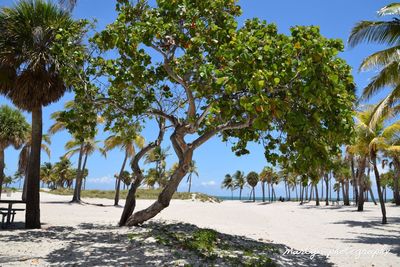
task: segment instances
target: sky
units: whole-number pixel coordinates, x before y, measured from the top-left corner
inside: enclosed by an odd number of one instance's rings
[[[379,20],[376,11],[392,1],[374,0],[336,0],[332,1],[310,0],[240,0],[239,4],[242,8],[243,14],[238,20],[240,28],[246,19],[257,17],[277,25],[280,32],[287,34],[291,26],[300,25],[316,25],[320,27],[321,34],[330,38],[339,38],[346,42],[353,26],[361,20]],[[230,144],[224,143],[219,138],[215,137],[196,150],[193,157],[198,168],[199,177],[193,177],[192,191],[203,192],[213,195],[222,196],[231,195],[228,191],[221,189],[221,183],[226,173],[233,174],[237,169],[247,173],[251,171],[260,172],[264,166],[268,165],[264,157],[262,145],[249,144],[250,155],[237,157],[232,153]],[[113,189],[114,183],[114,174],[118,172],[121,166],[123,158],[123,152],[117,150],[109,152],[106,159],[97,152],[88,159],[89,175],[87,181],[87,189]],[[116,18],[115,0],[78,0],[78,4],[72,13],[75,18],[97,19],[97,31],[101,31],[108,24]],[[346,46],[345,51],[339,55],[345,59],[352,68],[357,86],[357,95],[366,85],[375,72],[359,73],[358,67],[364,58],[375,51],[384,48],[376,45],[360,45],[352,49]],[[43,152],[42,162],[55,162],[65,153],[64,145],[71,137],[66,131],[52,137],[51,152],[50,159]],[[44,133],[51,125],[50,114],[61,109],[66,101],[73,99],[72,93],[68,93],[59,101],[43,109]],[[17,165],[19,152],[9,147],[6,151],[6,174],[11,175],[15,172]],[[154,126],[149,124],[143,132],[145,138],[150,141],[155,135]],[[167,164],[171,166],[176,160],[170,148]],[[0,0],[0,6],[11,6],[16,1]],[[182,191],[188,190],[185,178],[177,190]],[[104,140],[109,134],[100,131],[97,140]],[[0,104],[12,105],[8,100],[0,95]],[[277,196],[284,195],[283,185],[277,187]],[[250,189],[246,188],[243,195],[248,197]],[[77,157],[72,157],[73,164],[77,165]],[[261,190],[259,186],[256,191],[257,195],[261,196]],[[30,114],[25,113],[26,117],[30,122]],[[377,98],[383,96],[378,94]]]

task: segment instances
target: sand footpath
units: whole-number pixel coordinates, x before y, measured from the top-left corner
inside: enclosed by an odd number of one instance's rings
[[[258,241],[285,245],[289,247],[288,254],[304,253],[304,257],[310,258],[309,262],[291,262],[291,266],[312,265],[313,257],[305,253],[315,253],[326,257],[315,257],[315,267],[323,264],[327,266],[400,266],[400,208],[387,203],[388,225],[380,225],[380,207],[366,202],[364,213],[356,212],[354,207],[328,206],[315,207],[313,202],[301,206],[297,203],[275,203],[271,204],[247,203],[236,201],[225,201],[221,203],[206,203],[189,200],[173,200],[167,208],[152,221],[159,224],[165,223],[187,223],[204,228],[210,228],[229,235],[238,235]],[[88,204],[81,205],[67,203],[72,197],[41,193],[41,216],[43,224],[43,230],[26,231],[18,229],[0,230],[0,266],[47,265],[67,265],[150,266],[162,265],[162,251],[157,261],[149,262],[152,248],[148,248],[147,252],[133,253],[134,248],[126,242],[126,237],[133,229],[115,227],[123,208],[112,206],[113,201],[105,199],[85,199]],[[138,209],[146,207],[154,201],[148,200],[138,200]],[[15,221],[23,221],[23,212],[16,215]],[[15,193],[11,198],[18,198],[20,193]]]

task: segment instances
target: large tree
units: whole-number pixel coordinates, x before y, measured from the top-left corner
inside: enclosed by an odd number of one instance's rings
[[[32,113],[32,144],[29,162],[26,218],[26,228],[40,228],[40,207],[39,203],[40,169],[40,155],[42,135],[42,108],[60,99],[69,88],[59,70],[70,62],[63,59],[68,58],[69,48],[76,48],[79,44],[81,35],[77,34],[67,41],[63,36],[63,31],[72,31],[79,32],[79,27],[72,19],[69,13],[59,8],[56,4],[39,0],[21,0],[11,8],[3,7],[0,11],[0,30],[2,34],[0,41],[0,92],[10,98],[15,105],[22,109]]]
[[[5,176],[4,172],[5,166],[5,156],[4,152],[7,147],[12,146],[17,149],[21,147],[25,141],[29,132],[30,127],[25,118],[21,112],[17,110],[4,105],[0,106],[0,163],[0,199],[1,197],[2,187]]]
[[[300,170],[306,167],[317,166],[339,150],[341,144],[348,141],[352,130],[352,105],[354,98],[354,87],[349,66],[336,56],[344,47],[340,41],[324,38],[316,27],[293,27],[290,36],[278,34],[276,26],[256,19],[246,21],[243,27],[238,28],[236,19],[242,12],[233,0],[199,1],[184,0],[176,1],[157,1],[157,6],[151,7],[141,0],[135,6],[124,0],[117,3],[118,19],[93,38],[101,50],[115,50],[118,56],[112,59],[98,59],[102,72],[108,75],[110,86],[98,94],[93,101],[106,105],[103,110],[105,118],[115,121],[123,116],[129,119],[136,116],[164,121],[171,130],[170,140],[178,159],[178,166],[154,203],[149,207],[130,216],[125,224],[138,225],[153,217],[169,205],[172,195],[187,172],[195,150],[214,136],[220,135],[226,142],[231,136],[234,143],[233,150],[239,155],[250,152],[246,149],[248,141],[263,141],[267,159],[272,162],[291,160],[294,167]]]

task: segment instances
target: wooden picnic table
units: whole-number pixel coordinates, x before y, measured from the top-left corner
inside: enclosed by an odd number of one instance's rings
[[[8,204],[8,208],[6,209],[4,208],[0,208],[0,212],[2,210],[7,210],[6,218],[6,222],[5,227],[9,226],[11,222],[12,222],[15,215],[16,211],[22,211],[26,209],[14,209],[12,208],[13,204],[26,204],[26,202],[22,200],[12,200],[0,199],[0,204]],[[4,216],[3,214],[2,223],[2,228],[4,228]],[[12,217],[12,221],[11,219]]]

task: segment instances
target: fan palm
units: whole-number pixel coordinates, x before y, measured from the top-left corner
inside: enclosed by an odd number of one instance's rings
[[[131,133],[127,132],[121,132],[110,136],[105,140],[104,145],[104,149],[106,152],[114,149],[118,147],[122,149],[125,155],[122,164],[117,180],[116,190],[115,194],[114,203],[115,206],[118,206],[119,201],[120,185],[122,175],[125,168],[126,163],[128,159],[133,157],[136,154],[135,149],[135,145],[139,148],[143,148],[145,141],[143,137],[134,133]]]
[[[67,90],[64,80],[60,73],[60,68],[65,65],[52,48],[59,43],[57,36],[58,30],[71,28],[74,23],[69,13],[52,3],[41,0],[24,0],[17,2],[13,8],[2,7],[0,11],[0,31],[2,35],[0,42],[0,92],[12,100],[17,107],[32,113],[32,141],[31,156],[29,162],[27,203],[26,210],[26,228],[40,228],[39,188],[40,184],[40,154],[42,139],[42,107],[59,100]]]
[[[374,114],[371,123],[376,123],[379,117],[388,111],[388,108],[392,106],[398,102],[400,95],[400,77],[399,73],[400,61],[400,22],[399,18],[400,12],[400,3],[394,3],[386,6],[378,11],[378,16],[397,16],[391,20],[377,21],[361,21],[353,28],[349,40],[350,46],[355,46],[363,42],[383,44],[390,46],[389,48],[377,52],[365,58],[360,67],[360,70],[369,70],[377,67],[380,71],[364,89],[362,95],[362,100],[369,99],[385,87],[390,87],[394,89],[375,107]]]
[[[97,145],[101,142],[93,140],[95,139],[90,139],[84,140],[83,144],[78,139],[72,139],[66,143],[65,147],[67,151],[64,157],[68,159],[72,157],[73,155],[78,154],[83,156],[83,161],[82,168],[78,170],[72,202],[81,203],[81,195],[82,183],[83,175],[82,174],[86,167],[88,156],[92,155],[95,151],[99,150],[104,157],[106,154],[105,150]]]
[[[12,146],[17,149],[19,149],[25,141],[29,133],[30,126],[29,126],[21,112],[17,110],[4,105],[0,107],[0,126],[1,124],[0,133],[0,199],[1,197],[2,187],[4,180],[5,157],[4,152],[7,147]]]
[[[239,188],[239,200],[241,200],[242,195],[242,191],[246,183],[244,172],[238,170],[234,173],[233,177],[235,186],[235,188]]]

